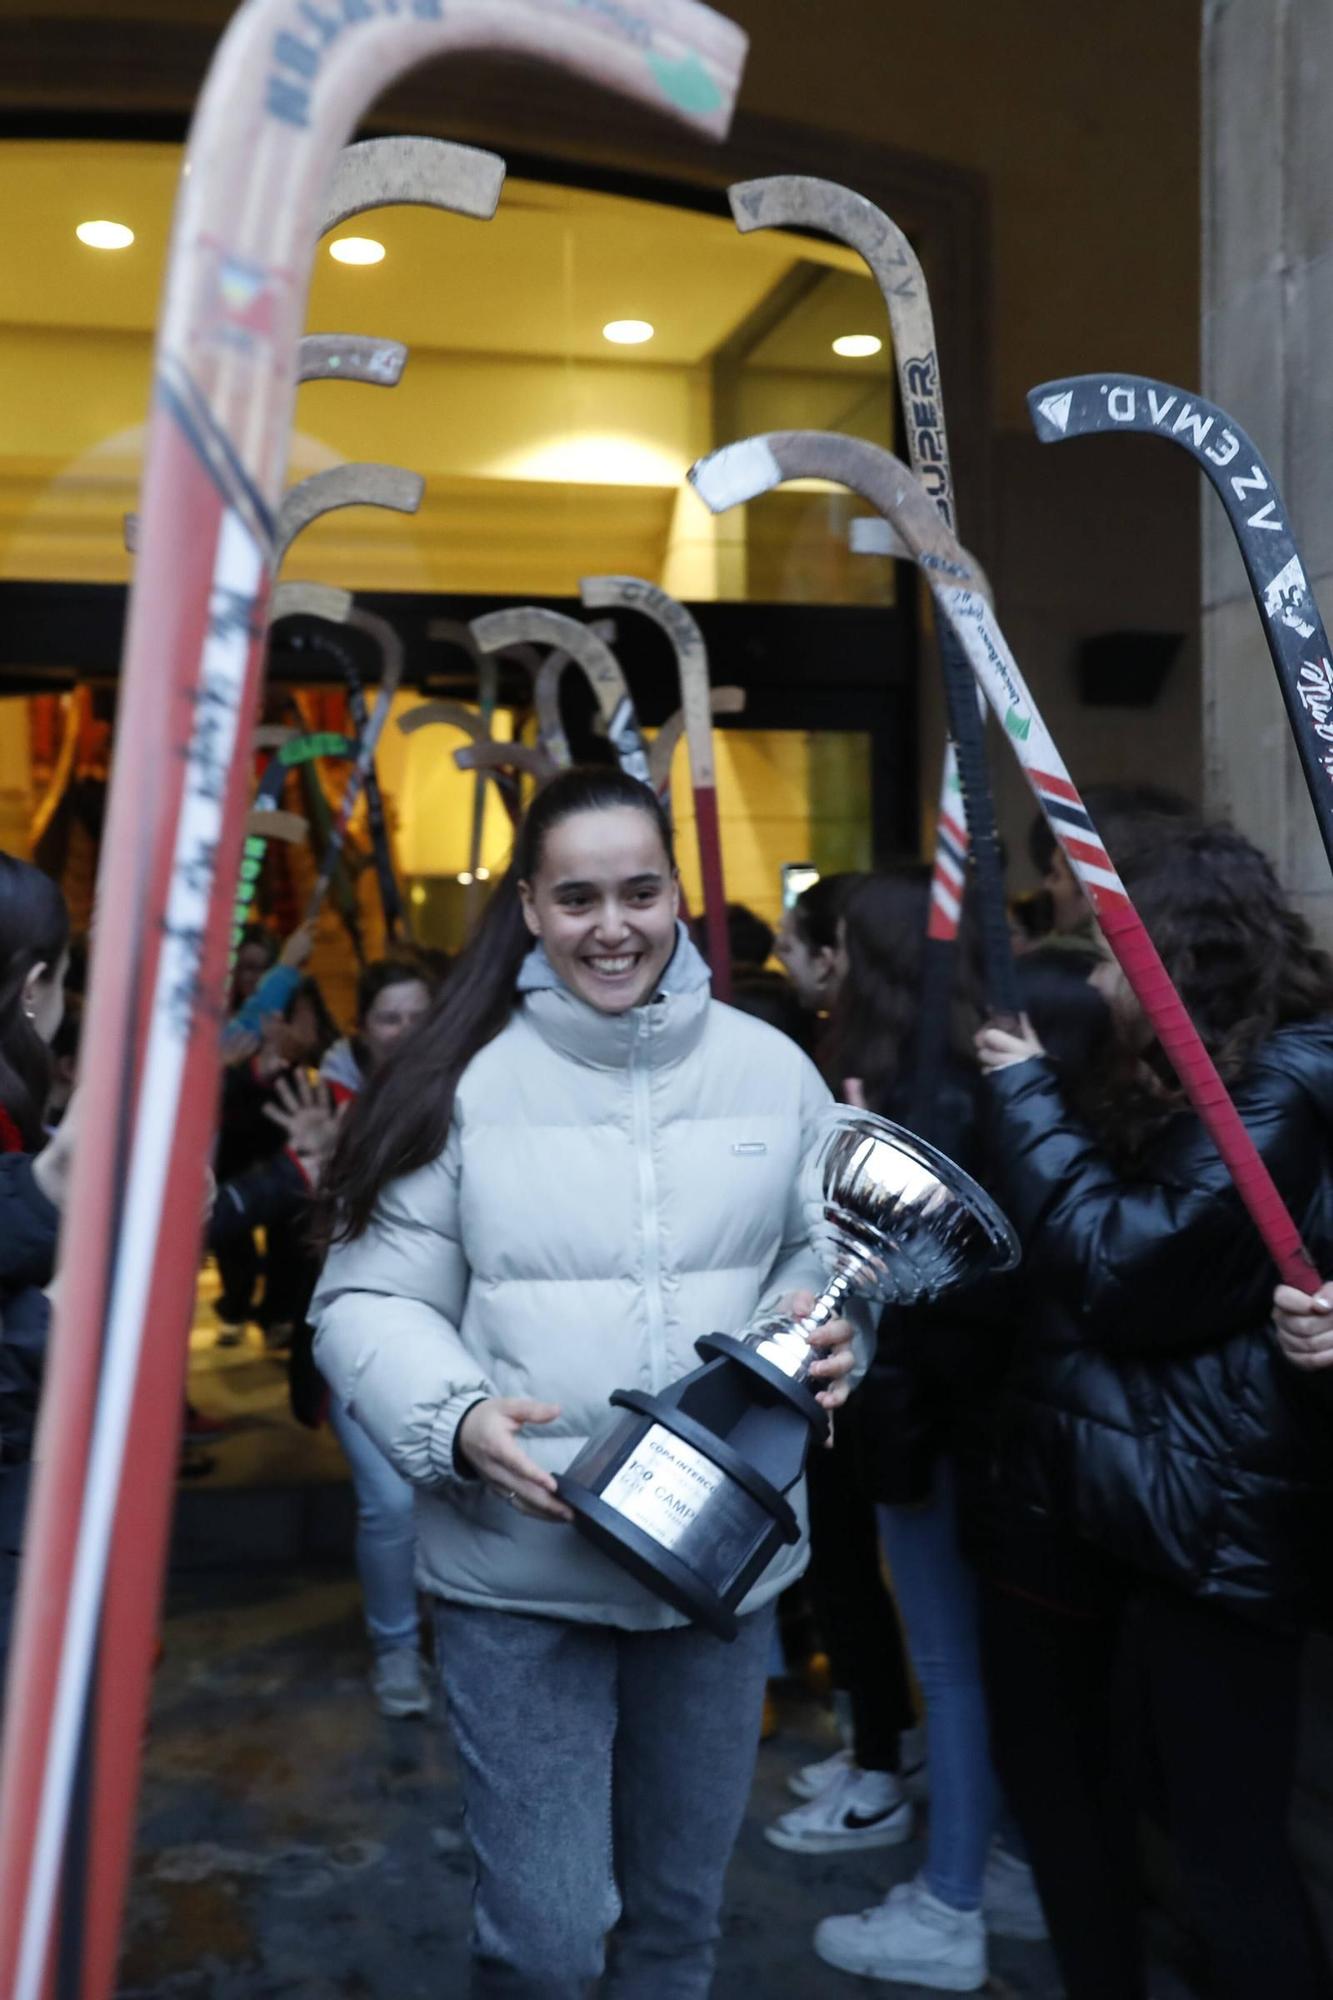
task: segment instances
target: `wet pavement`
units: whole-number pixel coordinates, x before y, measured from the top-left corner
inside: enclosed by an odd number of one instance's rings
[[[352,1505],[341,1460],[330,1432],[304,1432],[287,1413],[285,1366],[252,1329],[239,1348],[216,1348],[205,1280],[192,1345],[190,1392],[195,1404],[230,1427],[187,1452],[191,1476],[181,1484],[161,1665],[156,1676],[120,1990],[121,2000],[464,2000],[471,1871],[451,1750],[443,1719],[390,1722],[377,1716],[366,1686],[368,1656],[350,1558]],[[793,1802],[784,1782],[792,1769],[837,1747],[830,1706],[794,1685],[779,1691],[779,1734],[761,1748],[751,1807],[730,1873],[715,2000],[801,2000],[876,1992],[921,2000],[922,1989],[866,1983],[824,1968],[809,1946],[820,1916],[865,1908],[920,1865],[920,1840],[851,1857],[801,1857],[770,1848],[761,1829]],[[1047,1947],[995,1941],[989,1994],[1015,2000],[1058,2000],[1060,1985]],[[1185,1988],[1163,1977],[1153,2000],[1190,2000]]]
[[[442,1720],[388,1722],[377,1716],[365,1686],[366,1655],[354,1582],[322,1566],[297,1573],[204,1573],[176,1581],[165,1626],[166,1658],[158,1671],[120,1993],[123,2000],[447,2000],[465,1995],[470,1867],[449,1740]],[[798,1764],[835,1748],[833,1721],[824,1705],[794,1689],[782,1700],[780,1733],[763,1747],[751,1808],[732,1868],[716,1993],[718,2000],[790,2000],[869,1992],[867,1984],[826,1969],[810,1952],[810,1933],[821,1915],[867,1906],[916,1869],[919,1842],[849,1857],[801,1857],[772,1850],[762,1839],[762,1825],[792,1803],[784,1778]],[[1060,1988],[1045,1948],[1001,1941],[994,1946],[991,1994],[1057,2000]],[[878,1988],[915,2000],[920,1988]]]

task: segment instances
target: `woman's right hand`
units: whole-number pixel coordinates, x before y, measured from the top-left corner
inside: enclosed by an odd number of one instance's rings
[[[572,1522],[572,1510],[557,1498],[555,1479],[524,1452],[518,1441],[525,1425],[550,1423],[560,1414],[559,1406],[526,1398],[489,1398],[474,1405],[464,1416],[457,1432],[457,1448],[481,1478],[495,1492],[525,1514],[552,1521]]]

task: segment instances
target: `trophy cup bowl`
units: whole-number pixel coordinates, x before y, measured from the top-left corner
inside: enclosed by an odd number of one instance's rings
[[[810,1241],[829,1275],[808,1314],[762,1314],[737,1334],[708,1334],[695,1343],[705,1364],[660,1393],[619,1390],[610,1399],[619,1414],[581,1450],[556,1485],[584,1535],[660,1597],[725,1640],[737,1634],[735,1609],[784,1542],[799,1540],[800,1527],[786,1495],[799,1482],[812,1436],[825,1437],[829,1418],[810,1387],[811,1333],[842,1314],[850,1300],[911,1305],[1008,1269],[1019,1261],[1016,1234],[991,1198],[945,1155],[886,1119],[847,1106],[829,1111],[801,1171],[799,1194]]]

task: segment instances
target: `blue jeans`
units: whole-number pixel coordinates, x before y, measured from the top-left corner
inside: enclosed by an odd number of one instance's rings
[[[419,1618],[414,1571],[416,1534],[413,1490],[335,1396],[329,1399],[329,1419],[350,1467],[357,1506],[356,1561],[363,1594],[367,1629],[376,1653],[419,1644]]]
[[[979,1909],[985,1863],[1001,1805],[990,1756],[987,1706],[981,1674],[977,1583],[958,1546],[952,1471],[944,1459],[937,1468],[934,1493],[922,1507],[882,1506],[878,1509],[882,1537],[910,1653],[924,1696],[928,1734],[930,1809],[924,1878],[929,1892],[956,1909]]]
[[[605,1965],[607,1934],[618,1924],[603,1994],[616,2000],[705,2000],[712,1978],[725,1872],[743,1818],[754,1771],[773,1617],[768,1609],[744,1619],[737,1641],[729,1645],[694,1627],[644,1632],[473,1608],[435,1600],[436,1650],[461,1766],[466,1820],[477,1869],[472,1946],[474,2000],[584,2000]]]

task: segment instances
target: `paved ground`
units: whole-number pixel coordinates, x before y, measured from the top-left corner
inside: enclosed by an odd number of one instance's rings
[[[166,1626],[167,1656],[158,1676],[122,1987],[123,2000],[425,2000],[464,1994],[469,1870],[447,1732],[440,1723],[384,1722],[368,1700],[355,1588],[338,1573],[321,1568],[296,1574],[206,1575],[178,1583]],[[809,1950],[810,1931],[821,1914],[868,1904],[917,1865],[918,1844],[836,1861],[797,1858],[767,1847],[760,1828],[788,1802],[783,1779],[792,1766],[832,1747],[832,1721],[810,1697],[793,1695],[784,1705],[783,1729],[762,1751],[759,1779],[731,1878],[717,2000],[793,2000],[869,1990],[822,1967]],[[992,1993],[1055,2000],[1060,1990],[1044,1948],[999,1944]]]
[[[122,1978],[121,2000],[463,2000],[470,1870],[448,1737],[441,1721],[389,1723],[377,1717],[365,1688],[366,1652],[347,1549],[352,1509],[331,1436],[302,1432],[287,1416],[283,1365],[252,1334],[243,1348],[215,1349],[205,1287],[193,1343],[191,1395],[202,1409],[231,1420],[230,1432],[207,1447],[209,1466],[183,1485],[165,1630],[166,1656],[156,1682]],[[783,1699],[779,1735],[762,1749],[751,1809],[732,1869],[716,2000],[795,2000],[881,1991],[919,2000],[918,1989],[871,1986],[825,1969],[810,1951],[810,1933],[821,1915],[865,1907],[918,1866],[918,1843],[838,1861],[781,1854],[762,1841],[762,1826],[787,1805],[786,1773],[835,1746],[829,1710],[802,1691]],[[1060,1986],[1046,1948],[997,1943],[990,1992],[1017,2000],[1058,2000]],[[1189,2000],[1183,1988],[1164,1980],[1154,2000]]]

